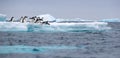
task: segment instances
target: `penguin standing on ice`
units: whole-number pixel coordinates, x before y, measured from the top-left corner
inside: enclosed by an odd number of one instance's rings
[[[23,15],[20,19],[21,24],[22,23]]]
[[[28,22],[26,21],[27,16],[21,17],[21,20],[20,20],[21,23],[25,23],[25,22]],[[22,19],[22,18],[24,18]]]
[[[34,23],[40,22],[40,24],[43,20],[43,16],[42,18],[38,17],[37,18]]]
[[[9,22],[13,22],[13,18],[15,17],[11,17],[11,20],[10,18]]]
[[[43,18],[38,17],[39,22],[40,21],[43,21],[44,18],[42,17]]]
[[[35,22],[37,17],[35,16],[28,19],[32,19],[30,22],[34,23]]]

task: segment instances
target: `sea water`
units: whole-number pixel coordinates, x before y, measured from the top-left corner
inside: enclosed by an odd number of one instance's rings
[[[0,57],[7,58],[11,58],[15,57],[19,58],[21,57],[26,58],[24,57],[41,58],[39,57],[46,58],[107,58],[105,57],[112,58],[119,58],[120,50],[120,23],[118,22],[98,22],[88,23],[90,22],[84,23],[73,23],[71,24],[67,23],[59,24],[54,23],[50,25],[43,25],[42,28],[40,24],[18,23],[19,22],[0,22]],[[82,29],[82,33],[81,31]],[[85,30],[87,31],[84,31]]]

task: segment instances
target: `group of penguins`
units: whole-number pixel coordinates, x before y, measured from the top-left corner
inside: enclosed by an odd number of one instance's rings
[[[44,18],[43,17],[41,18],[36,16],[28,18],[27,16],[22,17],[24,16],[22,16],[19,21],[19,22],[23,23],[27,22],[34,23],[38,23],[50,25],[51,24],[47,21],[43,21]],[[12,18],[7,22],[15,22],[14,17],[10,17]],[[31,20],[27,20],[27,18],[29,19]]]

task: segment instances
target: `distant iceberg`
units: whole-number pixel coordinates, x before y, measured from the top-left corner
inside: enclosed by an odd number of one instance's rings
[[[60,19],[56,19],[56,22],[92,22],[92,20],[87,20],[79,18],[71,19],[62,19],[58,18]]]
[[[120,22],[120,19],[118,18],[114,18],[112,19],[106,19],[98,20],[101,22]]]
[[[6,19],[6,15],[2,14],[0,14],[0,21],[5,21]]]

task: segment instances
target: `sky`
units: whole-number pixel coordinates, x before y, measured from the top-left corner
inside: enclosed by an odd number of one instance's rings
[[[75,18],[90,19],[96,19],[94,20],[101,19],[116,18],[120,18],[120,0],[0,0],[0,12],[1,14],[5,14],[9,17],[14,16],[14,17],[18,17],[18,18],[22,16],[32,16],[44,14],[50,14],[56,18]]]

